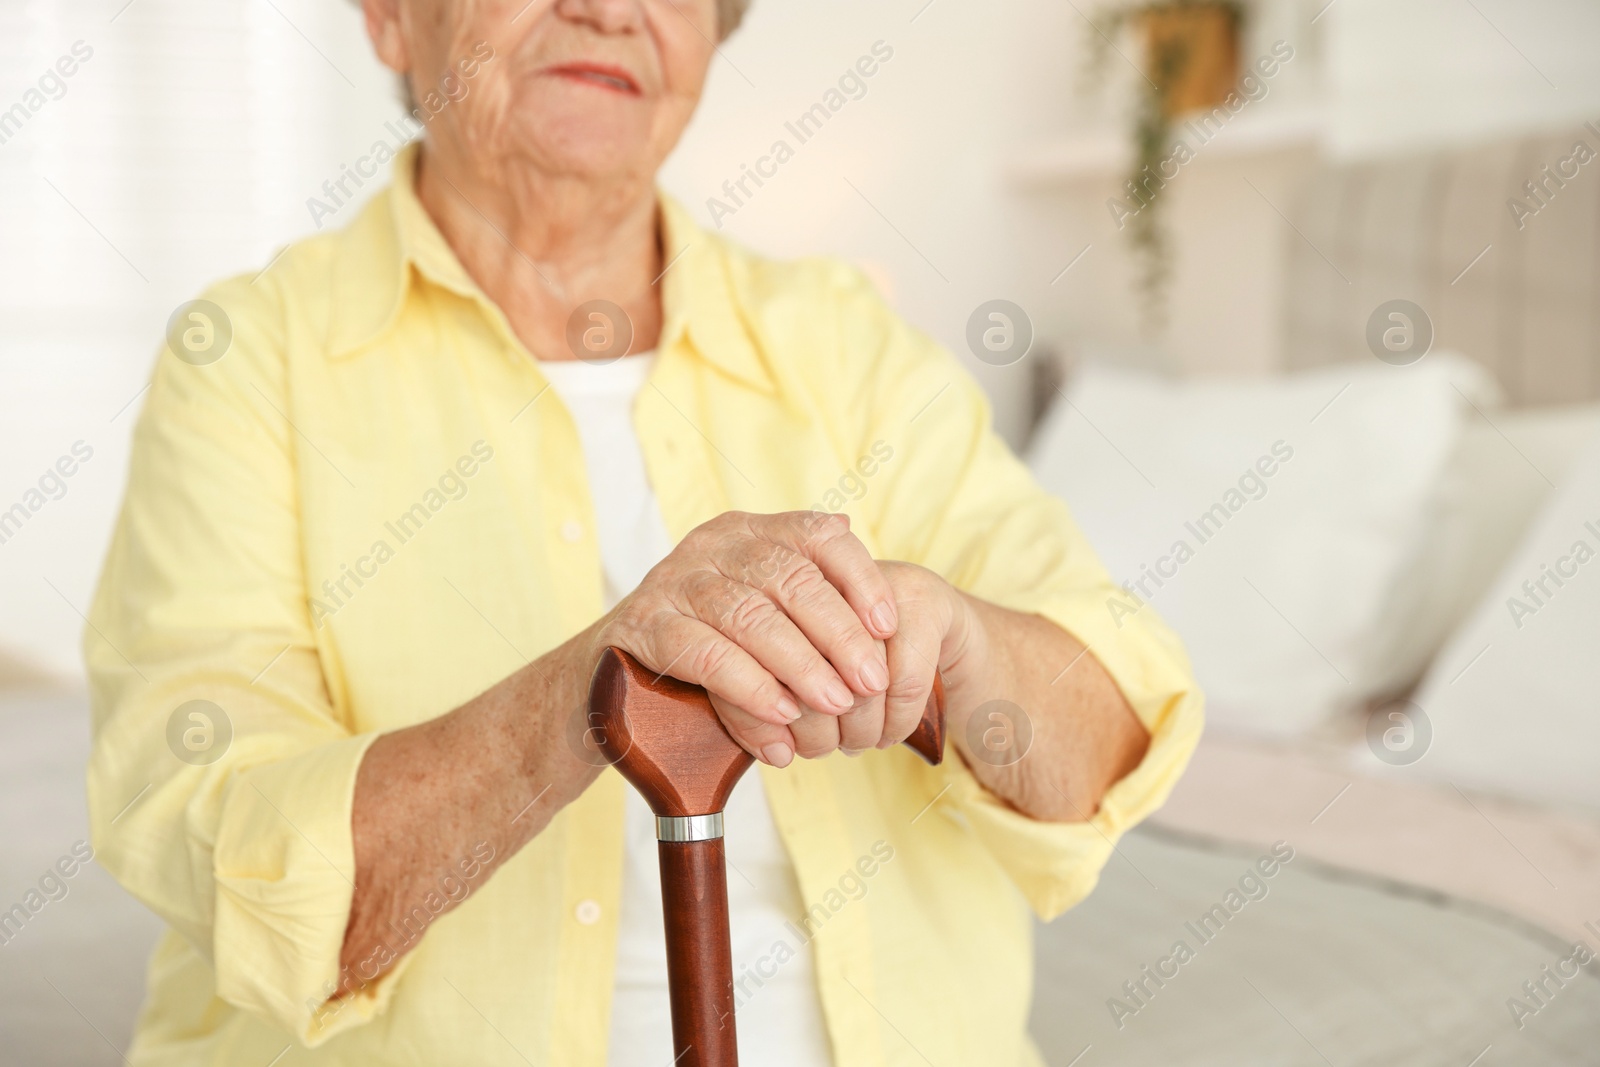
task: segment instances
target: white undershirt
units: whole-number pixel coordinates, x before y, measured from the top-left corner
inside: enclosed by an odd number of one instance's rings
[[[728,888],[739,1056],[745,1067],[815,1067],[832,1063],[815,977],[812,949],[795,933],[802,907],[793,866],[780,840],[757,772],[752,768],[733,791],[725,815]],[[654,363],[654,352],[603,363],[541,361],[540,366],[576,423],[594,501],[607,611],[634,587],[672,548],[647,474],[632,417],[632,406]],[[673,1059],[664,934],[654,816],[636,791],[627,789],[625,852],[608,1067],[666,1067]]]

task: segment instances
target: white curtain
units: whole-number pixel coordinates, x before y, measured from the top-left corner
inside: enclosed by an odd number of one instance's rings
[[[0,546],[0,658],[25,659],[62,675],[75,675],[77,636],[119,497],[137,401],[172,309],[218,278],[262,268],[281,245],[314,229],[305,201],[377,136],[385,120],[401,113],[390,80],[371,56],[355,5],[342,0],[117,0],[67,4],[56,0],[5,0],[0,5],[0,513],[17,503],[50,465],[80,439],[95,451],[60,499],[50,500]]]

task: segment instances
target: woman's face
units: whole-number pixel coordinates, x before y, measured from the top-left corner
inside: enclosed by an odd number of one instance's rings
[[[718,35],[715,0],[364,0],[368,29],[383,62],[409,77],[420,109],[427,115],[432,149],[487,177],[531,167],[544,174],[588,178],[651,178],[679,138],[698,102]]]

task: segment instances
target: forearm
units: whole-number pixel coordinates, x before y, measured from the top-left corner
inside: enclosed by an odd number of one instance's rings
[[[1140,764],[1151,737],[1111,677],[1091,651],[1069,633],[1043,617],[1012,611],[957,591],[966,609],[961,626],[952,633],[952,652],[944,671],[951,741],[984,787],[1034,819],[1063,822],[1084,821],[1095,813],[1106,790]],[[972,751],[972,736],[981,739],[988,722],[973,726],[971,719],[988,701],[1005,700],[1023,710],[1033,735],[1030,746],[1020,759]],[[1007,729],[1006,722],[994,719],[994,729]]]
[[[357,988],[388,970],[403,953],[392,950],[395,933],[432,894],[437,904],[441,879],[449,875],[475,889],[547,825],[557,811],[578,797],[598,775],[603,766],[577,758],[567,742],[570,720],[581,713],[595,656],[598,623],[460,707],[440,717],[381,737],[366,752],[357,780],[352,819],[356,871],[355,888],[341,956],[341,993]],[[465,880],[460,866],[465,858],[472,859],[474,876]],[[442,914],[466,899],[464,893],[446,900]]]

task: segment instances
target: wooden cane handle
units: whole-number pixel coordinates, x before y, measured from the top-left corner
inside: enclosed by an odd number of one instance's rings
[[[624,777],[637,789],[658,817],[685,817],[721,813],[736,783],[754,761],[727,733],[703,689],[647,669],[627,652],[610,646],[602,654],[590,684],[588,720],[599,748]]]
[[[727,733],[703,689],[650,670],[625,651],[610,646],[602,654],[591,681],[588,719],[599,748],[660,816],[707,815],[722,811],[735,784],[754,760]],[[943,681],[936,672],[933,690],[921,721],[904,743],[932,766],[943,760],[945,722]]]

